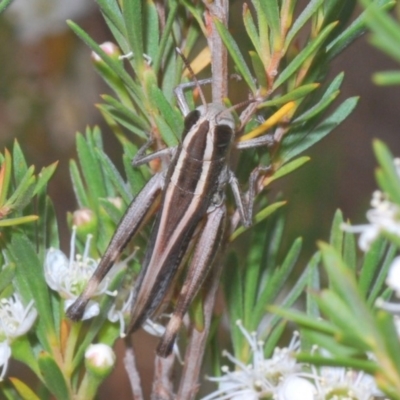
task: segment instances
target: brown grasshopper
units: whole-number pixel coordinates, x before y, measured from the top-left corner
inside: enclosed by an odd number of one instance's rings
[[[158,209],[140,273],[135,284],[130,323],[127,332],[136,331],[147,319],[151,318],[164,299],[180,266],[187,259],[186,254],[193,248],[186,276],[177,301],[175,309],[157,349],[157,354],[163,357],[169,355],[185,314],[202,284],[217,253],[224,231],[226,215],[225,196],[225,187],[230,183],[242,222],[246,226],[251,225],[251,210],[244,207],[237,180],[229,166],[229,155],[233,145],[237,148],[249,148],[270,144],[271,138],[267,134],[256,139],[235,143],[235,123],[231,110],[221,104],[213,103],[206,103],[200,84],[209,83],[210,79],[199,82],[194,78],[194,82],[180,85],[175,91],[181,111],[185,117],[181,144],[174,148],[164,149],[149,155],[143,156],[149,144],[140,150],[134,160],[132,165],[137,166],[155,159],[169,155],[171,160],[167,169],[154,175],[132,202],[118,226],[96,270],[83,292],[67,311],[67,316],[73,320],[81,319],[86,305],[98,285],[114,264],[124,248],[134,235],[139,231],[150,215]],[[194,86],[198,87],[203,104],[190,112],[182,90]],[[250,205],[252,201],[250,193]]]

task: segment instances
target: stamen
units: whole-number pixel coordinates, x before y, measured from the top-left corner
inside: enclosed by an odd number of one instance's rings
[[[77,228],[75,225],[72,227],[72,231],[70,243],[70,252],[69,263],[69,267],[71,268],[73,261],[74,263],[75,257],[75,248],[76,234]]]

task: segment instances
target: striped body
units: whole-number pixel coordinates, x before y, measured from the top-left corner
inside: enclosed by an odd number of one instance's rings
[[[151,235],[141,272],[136,283],[131,320],[129,331],[139,328],[145,320],[152,315],[164,298],[182,260],[187,251],[196,229],[203,219],[207,211],[218,205],[223,197],[223,189],[225,185],[226,165],[230,147],[234,137],[234,122],[232,116],[220,105],[209,104],[206,108],[202,106],[188,114],[185,119],[185,129],[182,136],[182,144],[178,147],[167,172],[160,208]]]
[[[167,294],[180,267],[187,259],[190,252],[192,253],[185,278],[179,294],[175,309],[157,349],[157,354],[165,358],[171,352],[184,315],[202,284],[217,253],[224,229],[226,212],[224,197],[224,188],[230,177],[227,165],[230,148],[234,139],[234,117],[222,105],[208,104],[199,107],[186,115],[182,142],[175,150],[167,171],[154,175],[131,203],[116,230],[97,268],[84,290],[66,312],[67,316],[73,320],[82,319],[85,308],[100,283],[115,263],[127,244],[155,212],[157,213],[140,273],[135,284],[130,323],[127,333],[138,329],[147,319],[152,317]]]

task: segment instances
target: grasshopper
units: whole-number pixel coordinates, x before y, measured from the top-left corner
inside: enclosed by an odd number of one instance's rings
[[[235,122],[231,110],[218,103],[206,103],[200,84],[210,83],[210,79],[198,82],[193,73],[194,82],[182,84],[175,89],[179,106],[185,118],[181,143],[177,147],[164,149],[149,155],[144,155],[149,143],[143,147],[133,161],[133,165],[137,166],[157,158],[171,157],[168,169],[154,175],[131,203],[116,230],[96,270],[83,292],[67,311],[67,316],[73,320],[81,319],[85,307],[96,288],[114,264],[124,248],[131,239],[141,228],[151,215],[157,212],[140,273],[135,283],[130,322],[127,331],[132,332],[136,330],[149,318],[153,316],[163,301],[181,265],[187,261],[189,252],[192,253],[185,278],[177,300],[177,304],[157,349],[157,354],[163,357],[170,355],[184,316],[202,284],[217,253],[224,233],[227,210],[225,204],[225,187],[229,184],[232,189],[242,222],[246,226],[251,225],[251,209],[244,206],[236,178],[229,167],[229,155],[233,147],[240,149],[265,145],[271,142],[270,136],[266,135],[246,141],[235,143]],[[202,104],[194,110],[190,111],[182,90],[194,86],[199,89]],[[253,191],[249,189],[249,204],[252,204]]]

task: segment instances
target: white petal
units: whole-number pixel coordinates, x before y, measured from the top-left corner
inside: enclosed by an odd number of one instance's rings
[[[279,390],[278,395],[278,400],[299,400],[301,397],[301,400],[315,400],[316,389],[314,385],[309,381],[303,378],[296,376],[290,376],[283,381],[282,385]],[[300,393],[302,395],[299,397]]]
[[[8,343],[6,341],[0,343],[0,368],[2,368],[2,371],[0,377],[0,381],[2,381],[4,377],[7,370],[9,358],[11,357],[11,349]]]
[[[398,298],[400,295],[400,257],[396,257],[393,261],[388,273],[386,280],[387,285],[395,291]]]
[[[369,225],[360,235],[358,243],[361,250],[365,252],[368,251],[371,245],[378,237],[380,233],[380,231],[378,227],[374,225]]]
[[[46,254],[44,266],[45,278],[46,282],[50,288],[56,291],[60,290],[60,282],[65,274],[69,267],[69,262],[67,258],[64,253],[59,250],[53,249],[49,249]]]
[[[36,319],[37,315],[37,310],[33,307],[25,317],[21,323],[12,336],[16,337],[21,336],[28,332],[32,326]]]

